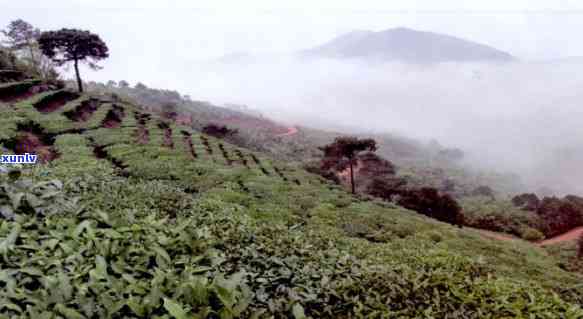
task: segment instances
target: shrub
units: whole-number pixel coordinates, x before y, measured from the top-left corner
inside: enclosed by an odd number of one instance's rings
[[[529,241],[539,241],[544,239],[545,238],[544,234],[540,231],[531,227],[524,227],[521,232],[521,238],[522,238]]]
[[[457,202],[450,195],[440,195],[436,189],[432,188],[423,188],[419,189],[401,192],[398,204],[406,208],[447,223],[461,226],[463,217],[461,208]]]
[[[583,207],[580,206],[572,200],[564,199],[562,200],[555,197],[545,197],[542,201],[537,213],[541,216],[542,220],[541,230],[548,237],[552,237],[566,232],[578,226],[583,225]]]
[[[208,135],[218,138],[223,138],[230,137],[237,134],[239,130],[235,129],[231,129],[223,125],[220,125],[212,123],[203,127],[202,132]]]
[[[442,235],[437,232],[430,232],[429,235],[428,234],[430,240],[436,243],[438,243],[442,241],[443,239]]]
[[[34,215],[45,216],[64,212],[70,210],[76,201],[66,198],[62,190],[64,185],[57,180],[35,183],[31,180],[27,179],[20,179],[17,174],[12,181],[0,183],[0,218],[13,219],[19,215]]]
[[[525,210],[532,211],[536,211],[539,207],[541,203],[540,199],[538,198],[536,194],[530,193],[526,193],[524,194],[518,195],[512,198],[512,203],[517,207],[519,207]]]
[[[371,180],[366,187],[365,192],[370,195],[391,201],[394,196],[399,194],[404,191],[404,187],[406,184],[406,180],[402,178],[394,177],[390,178],[376,177]]]

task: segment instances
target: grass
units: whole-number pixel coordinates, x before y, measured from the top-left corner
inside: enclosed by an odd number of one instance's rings
[[[135,105],[123,104],[126,113],[119,128],[99,128],[109,106],[102,106],[86,123],[73,123],[61,114],[89,96],[85,96],[54,113],[36,114],[31,106],[36,97],[0,111],[0,135],[14,137],[17,122],[32,120],[54,134],[74,128],[87,128],[85,132],[58,134],[54,144],[61,156],[53,162],[26,169],[21,180],[31,179],[36,183],[57,179],[63,182],[63,188],[51,192],[46,204],[61,205],[55,214],[41,214],[11,200],[22,193],[43,203],[44,197],[31,186],[17,192],[8,179],[1,176],[0,205],[14,205],[15,219],[0,219],[0,318],[21,317],[27,318],[140,317],[163,318],[306,318],[500,318],[521,317],[544,318],[582,318],[582,289],[575,287],[582,277],[559,267],[555,257],[544,250],[526,243],[493,241],[470,229],[455,228],[388,203],[353,196],[338,187],[302,170],[297,164],[278,161],[267,155],[207,137],[214,151],[207,155],[198,132],[172,124],[174,148],[163,146],[163,131],[156,125],[160,119],[155,116],[147,123],[150,139],[144,146],[136,142]],[[249,157],[249,169],[237,161],[228,166],[217,145],[221,142],[233,160],[237,149]],[[192,159],[179,131],[188,129],[199,158]],[[105,147],[106,159],[95,158],[92,142]],[[265,175],[248,155],[255,154],[270,175]],[[113,160],[123,163],[127,174],[121,174]],[[289,178],[287,182],[275,173],[276,166]]]

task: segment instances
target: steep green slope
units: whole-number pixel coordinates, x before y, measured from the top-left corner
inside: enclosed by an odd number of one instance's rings
[[[351,196],[338,187],[298,168],[160,119],[133,105],[109,98],[90,103],[91,97],[84,95],[72,100],[51,98],[57,92],[49,91],[12,104],[0,104],[0,139],[3,153],[32,150],[42,154],[47,163],[26,168],[16,182],[0,174],[0,208],[5,217],[0,219],[0,318],[230,318],[237,317],[252,318],[511,318],[582,318],[580,277],[561,270],[544,251],[524,243],[493,242],[472,230],[455,228],[390,204]]]

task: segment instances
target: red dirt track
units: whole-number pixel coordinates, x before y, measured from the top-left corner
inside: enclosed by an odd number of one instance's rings
[[[295,127],[289,127],[287,132],[281,134],[275,135],[278,137],[292,136],[298,133],[298,129]]]
[[[537,242],[532,244],[539,246],[544,246],[557,244],[565,242],[574,241],[578,239],[583,233],[583,227],[578,227],[566,233],[547,239]],[[509,241],[518,240],[522,240],[522,239],[499,233],[483,230],[478,229],[476,230],[486,237],[498,240]]]
[[[549,245],[558,244],[558,243],[577,240],[582,234],[583,236],[583,227],[579,227],[561,235],[556,236],[552,238],[541,241],[536,244],[542,246]]]

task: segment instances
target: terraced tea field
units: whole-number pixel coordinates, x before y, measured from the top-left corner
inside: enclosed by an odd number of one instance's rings
[[[353,195],[291,163],[282,162],[169,121],[129,103],[106,96],[79,95],[31,80],[0,84],[0,151],[5,154],[38,153],[43,163],[21,169],[21,177],[0,175],[0,310],[0,318],[477,318],[583,318],[580,276],[562,270],[543,249],[526,243],[493,241],[472,230],[455,228],[388,203]]]

